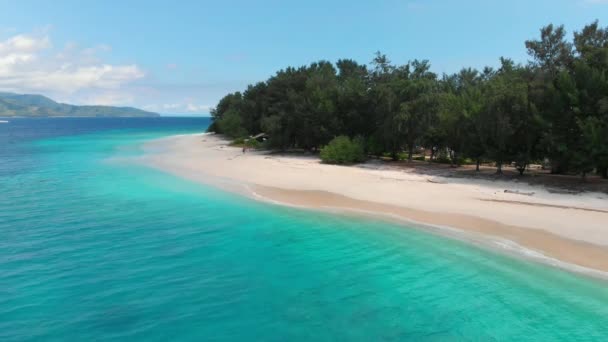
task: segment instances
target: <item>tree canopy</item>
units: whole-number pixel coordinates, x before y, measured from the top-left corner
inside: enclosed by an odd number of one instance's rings
[[[482,71],[467,67],[452,75],[438,75],[432,72],[430,62],[426,60],[413,60],[401,65],[393,64],[386,55],[377,52],[369,65],[363,65],[351,59],[341,59],[334,64],[323,60],[299,68],[290,67],[279,71],[267,80],[248,87],[245,91],[225,95],[212,112],[213,122],[209,129],[236,138],[264,132],[269,135],[268,147],[278,149],[297,148],[318,151],[339,135],[358,139],[367,154],[412,158],[422,148],[431,151],[431,160],[442,155],[456,165],[466,158],[478,162],[493,161],[500,173],[503,165],[513,163],[522,174],[531,162],[547,162],[554,173],[578,173],[584,175],[594,170],[608,178],[608,27],[602,29],[597,20],[575,33],[570,41],[564,27],[551,25],[541,28],[540,37],[524,42],[531,59],[528,64],[523,65],[502,57],[498,69],[486,67]]]

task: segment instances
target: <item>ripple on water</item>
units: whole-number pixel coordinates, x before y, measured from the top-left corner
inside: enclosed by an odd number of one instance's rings
[[[138,153],[137,140],[151,137],[146,128],[134,138],[132,130],[62,137],[28,143],[29,153],[17,158],[14,171],[1,169],[0,182],[6,196],[0,196],[0,341],[45,340],[291,340],[604,340],[608,338],[608,295],[605,283],[577,276],[551,268],[498,255],[461,242],[390,224],[256,203],[208,187],[196,185],[128,163],[119,163],[120,158]],[[105,158],[118,158],[107,164]]]

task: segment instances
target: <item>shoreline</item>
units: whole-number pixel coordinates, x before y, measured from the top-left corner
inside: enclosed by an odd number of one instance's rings
[[[519,194],[506,194],[498,191],[502,183],[493,189],[482,181],[468,180],[455,180],[435,176],[439,183],[428,181],[428,177],[367,164],[362,167],[349,167],[321,164],[313,158],[298,156],[279,156],[261,152],[242,153],[240,149],[230,146],[220,137],[203,134],[193,134],[167,137],[144,144],[145,155],[139,161],[146,165],[197,182],[213,185],[262,201],[308,209],[362,215],[414,225],[429,231],[438,230],[440,234],[536,261],[597,278],[608,279],[608,227],[603,228],[600,222],[608,222],[608,207],[597,194],[558,195],[545,193],[539,187],[508,183],[526,189],[533,188],[538,194],[529,201],[521,201]],[[363,188],[367,193],[360,197],[352,187]],[[400,191],[414,192],[413,201],[411,195],[400,198]],[[317,175],[324,175],[327,179],[315,179]],[[595,224],[580,229],[586,222]]]
[[[361,201],[329,193],[319,195],[328,199],[337,199],[335,203],[311,204],[301,200],[308,197],[306,193],[266,187],[254,186],[249,197],[276,205],[293,207],[308,210],[316,210],[340,214],[362,216],[368,219],[381,219],[400,225],[406,225],[408,229],[419,229],[445,237],[467,242],[486,249],[494,251],[499,250],[512,256],[527,259],[531,259],[544,264],[606,280],[608,280],[608,250],[592,244],[562,238],[551,233],[539,232],[530,237],[528,232],[522,233],[522,229],[526,228],[504,225],[499,222],[472,217],[464,218],[459,216],[456,224],[447,221],[455,214],[446,214],[441,222],[426,219],[432,213],[413,210],[407,208],[395,207],[371,202]],[[541,239],[546,249],[556,252],[555,255],[547,255],[548,250],[543,251],[534,249]],[[585,254],[585,258],[579,258],[575,256]],[[546,244],[552,244],[551,248],[546,248]],[[472,223],[463,227],[462,223]],[[524,235],[526,239],[518,239]]]

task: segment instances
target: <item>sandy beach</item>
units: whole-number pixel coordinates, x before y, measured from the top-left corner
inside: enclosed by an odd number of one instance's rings
[[[260,199],[290,205],[314,209],[348,211],[441,227],[451,227],[445,231],[457,232],[483,240],[511,252],[524,253],[530,257],[558,266],[603,276],[608,272],[608,195],[601,193],[563,194],[552,193],[543,187],[512,181],[495,181],[466,178],[453,178],[417,173],[385,163],[374,161],[355,166],[322,165],[316,156],[277,155],[264,151],[251,151],[243,154],[241,149],[229,146],[227,141],[218,136],[205,134],[175,136],[149,142],[144,147],[147,153],[140,161],[147,165],[195,181],[216,185]]]

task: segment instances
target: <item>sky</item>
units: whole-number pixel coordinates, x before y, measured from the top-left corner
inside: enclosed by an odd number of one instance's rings
[[[206,115],[226,93],[242,90],[249,84],[265,80],[278,70],[290,66],[299,66],[323,59],[334,62],[341,58],[350,58],[368,64],[377,50],[385,53],[394,64],[403,64],[412,59],[428,59],[436,73],[453,73],[464,67],[496,66],[501,55],[525,64],[528,60],[524,40],[537,38],[541,27],[550,23],[565,25],[569,35],[598,18],[601,26],[608,26],[608,0],[384,0],[230,1],[181,0],[177,1],[59,0],[50,1],[0,0],[0,91],[42,94],[65,103],[133,106],[167,115]]]

